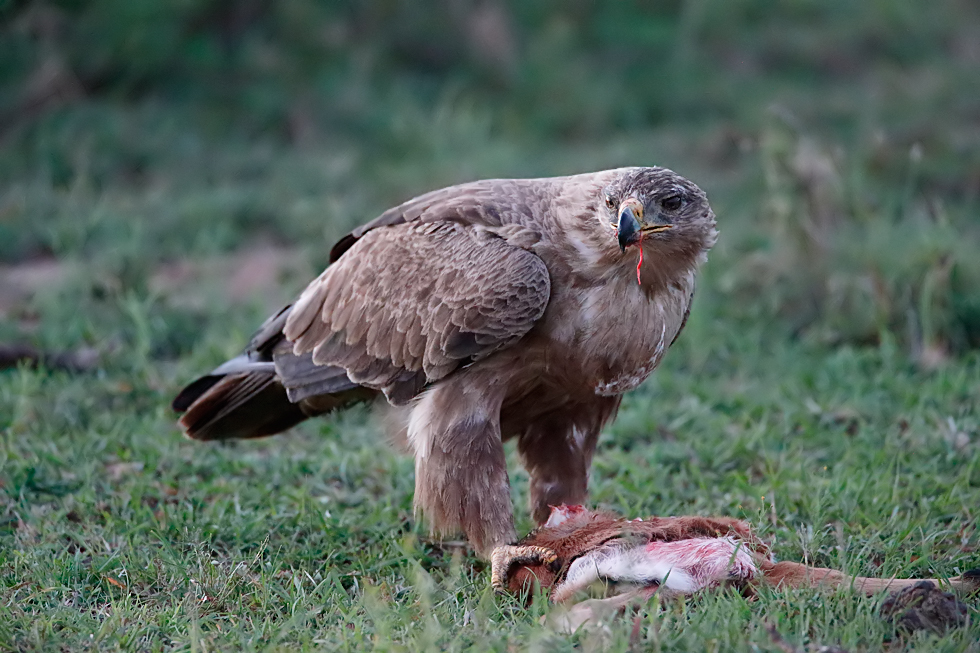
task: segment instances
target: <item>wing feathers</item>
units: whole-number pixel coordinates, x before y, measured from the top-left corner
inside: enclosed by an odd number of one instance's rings
[[[376,328],[377,322],[375,314],[378,308],[369,300],[360,300],[362,301],[351,302],[352,306],[349,315],[346,326],[346,334],[345,341],[347,345],[354,345],[362,341],[367,334],[370,343],[370,329]]]
[[[428,331],[427,327],[423,326],[422,317],[416,314],[411,322],[410,329],[406,335],[409,347],[409,354],[416,369],[422,369],[422,360],[425,350],[426,341],[425,337]]]
[[[369,231],[303,292],[286,322],[284,332],[297,356],[311,351],[313,364],[344,367],[352,381],[376,389],[401,400],[410,392],[415,393],[426,383],[436,381],[471,359],[486,355],[521,339],[543,314],[550,296],[550,279],[543,261],[531,252],[514,247],[485,229],[478,230],[459,221],[411,222]],[[464,206],[466,215],[481,205]],[[424,383],[420,384],[418,370],[424,370]]]
[[[405,332],[401,330],[396,326],[391,332],[389,344],[389,356],[394,366],[408,369],[405,347]]]

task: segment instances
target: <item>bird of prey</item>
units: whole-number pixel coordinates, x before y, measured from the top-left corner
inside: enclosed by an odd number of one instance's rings
[[[637,387],[653,372],[686,323],[695,287],[696,270],[717,238],[715,218],[702,189],[665,167],[633,167],[556,178],[483,180],[433,191],[396,206],[343,238],[331,249],[329,266],[296,300],[261,326],[244,353],[187,386],[173,402],[187,436],[201,440],[260,437],[282,431],[305,419],[383,394],[389,403],[407,409],[405,432],[416,461],[415,503],[437,532],[462,531],[481,554],[516,539],[503,442],[513,437],[530,478],[530,508],[538,524],[549,518],[550,506],[585,502],[589,468],[601,429],[616,415],[623,394]]]

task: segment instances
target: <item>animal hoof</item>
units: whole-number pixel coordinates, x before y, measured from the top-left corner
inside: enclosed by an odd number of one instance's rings
[[[965,625],[969,609],[951,593],[943,592],[930,581],[922,581],[891,594],[881,606],[880,612],[883,617],[894,624],[896,628],[909,632],[924,630],[930,631],[940,635],[948,629]]]

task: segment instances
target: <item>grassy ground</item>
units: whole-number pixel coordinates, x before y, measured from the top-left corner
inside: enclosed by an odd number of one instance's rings
[[[367,408],[308,424],[276,439],[209,446],[181,439],[167,404],[181,384],[238,351],[266,313],[292,297],[325,262],[329,246],[343,231],[413,193],[475,177],[559,174],[627,164],[666,164],[709,191],[723,234],[703,277],[690,325],[659,371],[625,402],[619,418],[603,437],[591,477],[594,501],[627,514],[725,514],[749,519],[773,540],[776,555],[869,575],[948,576],[980,565],[980,222],[980,122],[976,8],[955,1],[928,12],[884,4],[854,13],[847,2],[789,3],[770,15],[763,2],[684,3],[661,16],[634,17],[577,5],[567,14],[515,8],[518,64],[449,39],[444,52],[418,49],[425,36],[398,11],[362,16],[324,37],[340,53],[324,69],[303,67],[311,53],[277,48],[276,30],[301,34],[307,3],[294,2],[255,28],[234,63],[242,73],[210,91],[204,77],[176,87],[165,71],[223,71],[200,42],[178,57],[153,40],[97,38],[120,52],[99,59],[70,30],[58,55],[75,68],[81,90],[26,116],[5,96],[0,111],[0,343],[26,340],[45,351],[94,349],[100,363],[83,373],[18,367],[0,373],[0,650],[460,650],[628,649],[633,623],[625,619],[601,633],[560,636],[537,624],[545,605],[526,610],[490,594],[488,572],[459,542],[433,542],[411,515],[412,461],[390,449]],[[638,649],[774,651],[767,622],[796,647],[840,644],[847,649],[979,650],[980,614],[972,603],[972,626],[943,636],[901,637],[876,616],[878,601],[841,593],[767,592],[754,602],[723,591],[643,611]],[[27,71],[44,57],[8,38],[0,48],[0,89],[17,83],[16,54]],[[511,470],[521,529],[527,529],[525,480],[514,459]],[[21,38],[39,18],[20,15],[1,32]],[[83,31],[101,25],[87,14],[68,24]]]

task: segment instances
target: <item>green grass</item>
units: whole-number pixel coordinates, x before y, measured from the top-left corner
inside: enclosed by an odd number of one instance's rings
[[[115,4],[57,3],[61,37],[46,42],[44,14],[0,2],[0,122],[0,343],[28,340],[45,350],[98,349],[101,364],[83,374],[23,368],[0,370],[0,650],[628,650],[633,622],[623,618],[602,632],[559,635],[539,624],[545,602],[526,610],[489,592],[488,570],[457,542],[433,541],[412,515],[413,461],[391,449],[368,408],[309,423],[274,439],[217,445],[182,439],[167,404],[182,384],[238,351],[264,316],[294,296],[325,263],[330,244],[346,230],[413,194],[468,178],[563,174],[627,164],[665,164],[704,186],[720,219],[721,239],[704,271],[691,322],[661,368],[625,405],[601,441],[590,486],[596,504],[628,514],[725,514],[748,519],[773,542],[776,555],[867,575],[950,576],[980,565],[980,157],[976,7],[952,0],[933,10],[893,3],[808,2],[682,2],[651,13],[623,3],[578,3],[561,13],[533,1],[510,8],[519,60],[502,65],[473,50],[459,16],[435,9],[416,16],[413,3],[348,3],[326,22],[324,3],[276,2],[226,35],[224,5],[152,3],[126,14]],[[973,599],[970,626],[943,636],[902,637],[876,615],[879,601],[839,592],[766,592],[755,602],[723,591],[641,611],[639,650],[775,650],[766,623],[800,647],[838,644],[849,650],[978,650],[980,615]],[[48,55],[60,57],[85,88],[80,97],[22,115],[16,100]],[[527,530],[526,477],[512,458],[511,471],[520,530]]]
[[[148,358],[132,370],[85,379],[28,370],[5,374],[0,400],[4,415],[3,478],[3,645],[11,648],[248,650],[387,647],[507,650],[508,642],[562,649],[589,638],[556,636],[535,623],[540,607],[527,612],[489,594],[486,569],[462,550],[430,541],[411,516],[412,463],[389,450],[363,411],[308,426],[276,439],[213,446],[181,440],[164,405],[169,391],[196,368],[193,360],[162,370]],[[980,458],[976,443],[980,359],[971,356],[930,374],[920,373],[896,352],[843,349],[830,353],[802,345],[768,342],[760,331],[737,334],[701,318],[650,384],[628,399],[619,420],[604,438],[593,471],[595,502],[631,515],[693,513],[734,515],[751,520],[775,543],[776,554],[867,575],[953,576],[977,564]],[[769,647],[764,621],[774,622],[789,640],[874,650],[893,633],[875,614],[876,601],[842,593],[768,592],[754,602],[720,591],[644,616],[644,642],[673,651],[715,645],[719,651]],[[921,645],[961,651],[980,634],[975,625]],[[632,624],[626,620],[612,626],[612,650],[623,650]],[[515,473],[515,502],[525,502],[525,477]],[[970,444],[957,446],[957,432],[970,433]]]

